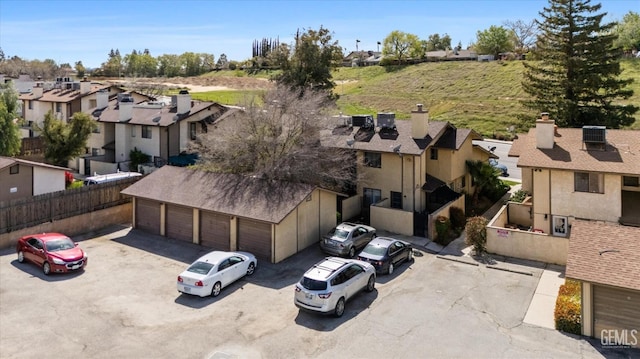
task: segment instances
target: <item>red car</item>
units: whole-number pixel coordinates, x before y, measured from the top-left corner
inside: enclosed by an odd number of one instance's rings
[[[16,248],[19,262],[29,261],[41,266],[45,275],[52,273],[61,273],[79,270],[84,268],[87,264],[87,256],[81,248],[67,236],[59,233],[43,233],[41,234],[27,235],[18,240]]]

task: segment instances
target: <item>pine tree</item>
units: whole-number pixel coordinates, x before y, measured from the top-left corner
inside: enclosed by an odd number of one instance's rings
[[[621,71],[619,60],[622,52],[613,46],[616,35],[611,31],[616,23],[600,24],[606,13],[598,13],[602,5],[590,5],[590,0],[549,0],[549,5],[540,14],[543,20],[535,20],[540,30],[533,60],[525,62],[525,74],[522,87],[533,98],[522,102],[525,106],[539,112],[548,112],[560,127],[580,127],[586,125],[603,125],[609,128],[618,128],[632,124],[638,107],[630,104],[622,103],[633,95],[633,91],[626,88],[633,80],[619,78]]]

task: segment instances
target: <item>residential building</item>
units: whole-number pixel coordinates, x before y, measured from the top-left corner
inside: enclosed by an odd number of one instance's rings
[[[509,155],[519,157],[518,166],[522,168],[522,188],[530,194],[530,198],[522,204],[509,203],[491,220],[487,229],[487,251],[504,255],[566,265],[566,277],[582,282],[582,329],[584,335],[602,338],[610,330],[627,333],[640,327],[640,256],[640,163],[640,130],[613,130],[600,126],[586,126],[582,128],[559,128],[544,112],[535,127],[515,141]]]
[[[109,99],[106,93],[98,93],[96,106],[89,111],[97,123],[96,129],[88,141],[87,155],[78,159],[78,170],[83,174],[104,173],[114,173],[117,169],[137,171],[137,168],[128,169],[131,151],[136,149],[150,156],[152,162],[158,167],[170,162],[172,157],[177,156],[187,150],[189,141],[195,140],[197,134],[208,131],[208,127],[230,109],[222,105],[211,102],[192,101],[190,93],[184,92],[173,96],[170,104],[158,101],[142,101],[128,93],[119,94],[117,98]]]
[[[449,216],[447,207],[454,205],[464,210],[465,204],[464,193],[473,193],[473,184],[466,165],[467,160],[486,160],[495,156],[481,146],[475,146],[472,141],[483,138],[471,129],[459,129],[448,122],[430,121],[428,112],[421,104],[411,114],[411,120],[396,120],[393,113],[378,113],[376,120],[370,115],[349,116],[336,118],[337,126],[323,137],[323,145],[355,150],[357,154],[357,169],[360,180],[357,184],[357,195],[343,202],[343,218],[347,219],[362,212],[374,227],[408,235],[425,235],[425,222],[431,223],[437,215]],[[433,225],[428,223],[426,231],[428,237],[433,238]]]
[[[43,163],[35,162],[13,158],[0,156],[0,202],[34,196],[47,193],[65,190],[65,174],[66,168],[51,165]]]

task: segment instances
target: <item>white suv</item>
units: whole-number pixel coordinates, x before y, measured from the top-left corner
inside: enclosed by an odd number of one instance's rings
[[[295,287],[294,303],[300,309],[323,313],[332,313],[339,317],[343,315],[346,302],[363,289],[369,292],[374,291],[376,278],[375,269],[371,264],[360,260],[329,257],[316,264],[305,273]]]

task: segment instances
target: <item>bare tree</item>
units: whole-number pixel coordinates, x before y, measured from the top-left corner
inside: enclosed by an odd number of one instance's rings
[[[191,145],[191,150],[200,153],[199,166],[212,171],[239,174],[252,178],[309,184],[340,191],[355,180],[356,155],[351,149],[329,148],[321,146],[321,136],[330,132],[330,118],[329,113],[334,107],[334,103],[328,100],[325,92],[306,91],[302,94],[298,91],[279,86],[267,92],[263,97],[248,99],[245,107],[230,114],[228,113],[216,122],[215,128],[199,136]]]
[[[538,28],[534,19],[527,23],[522,20],[511,21],[507,19],[503,24],[507,29],[511,30],[514,39],[515,50],[518,54],[522,54],[528,52],[530,48],[534,45],[537,37],[538,32]]]

